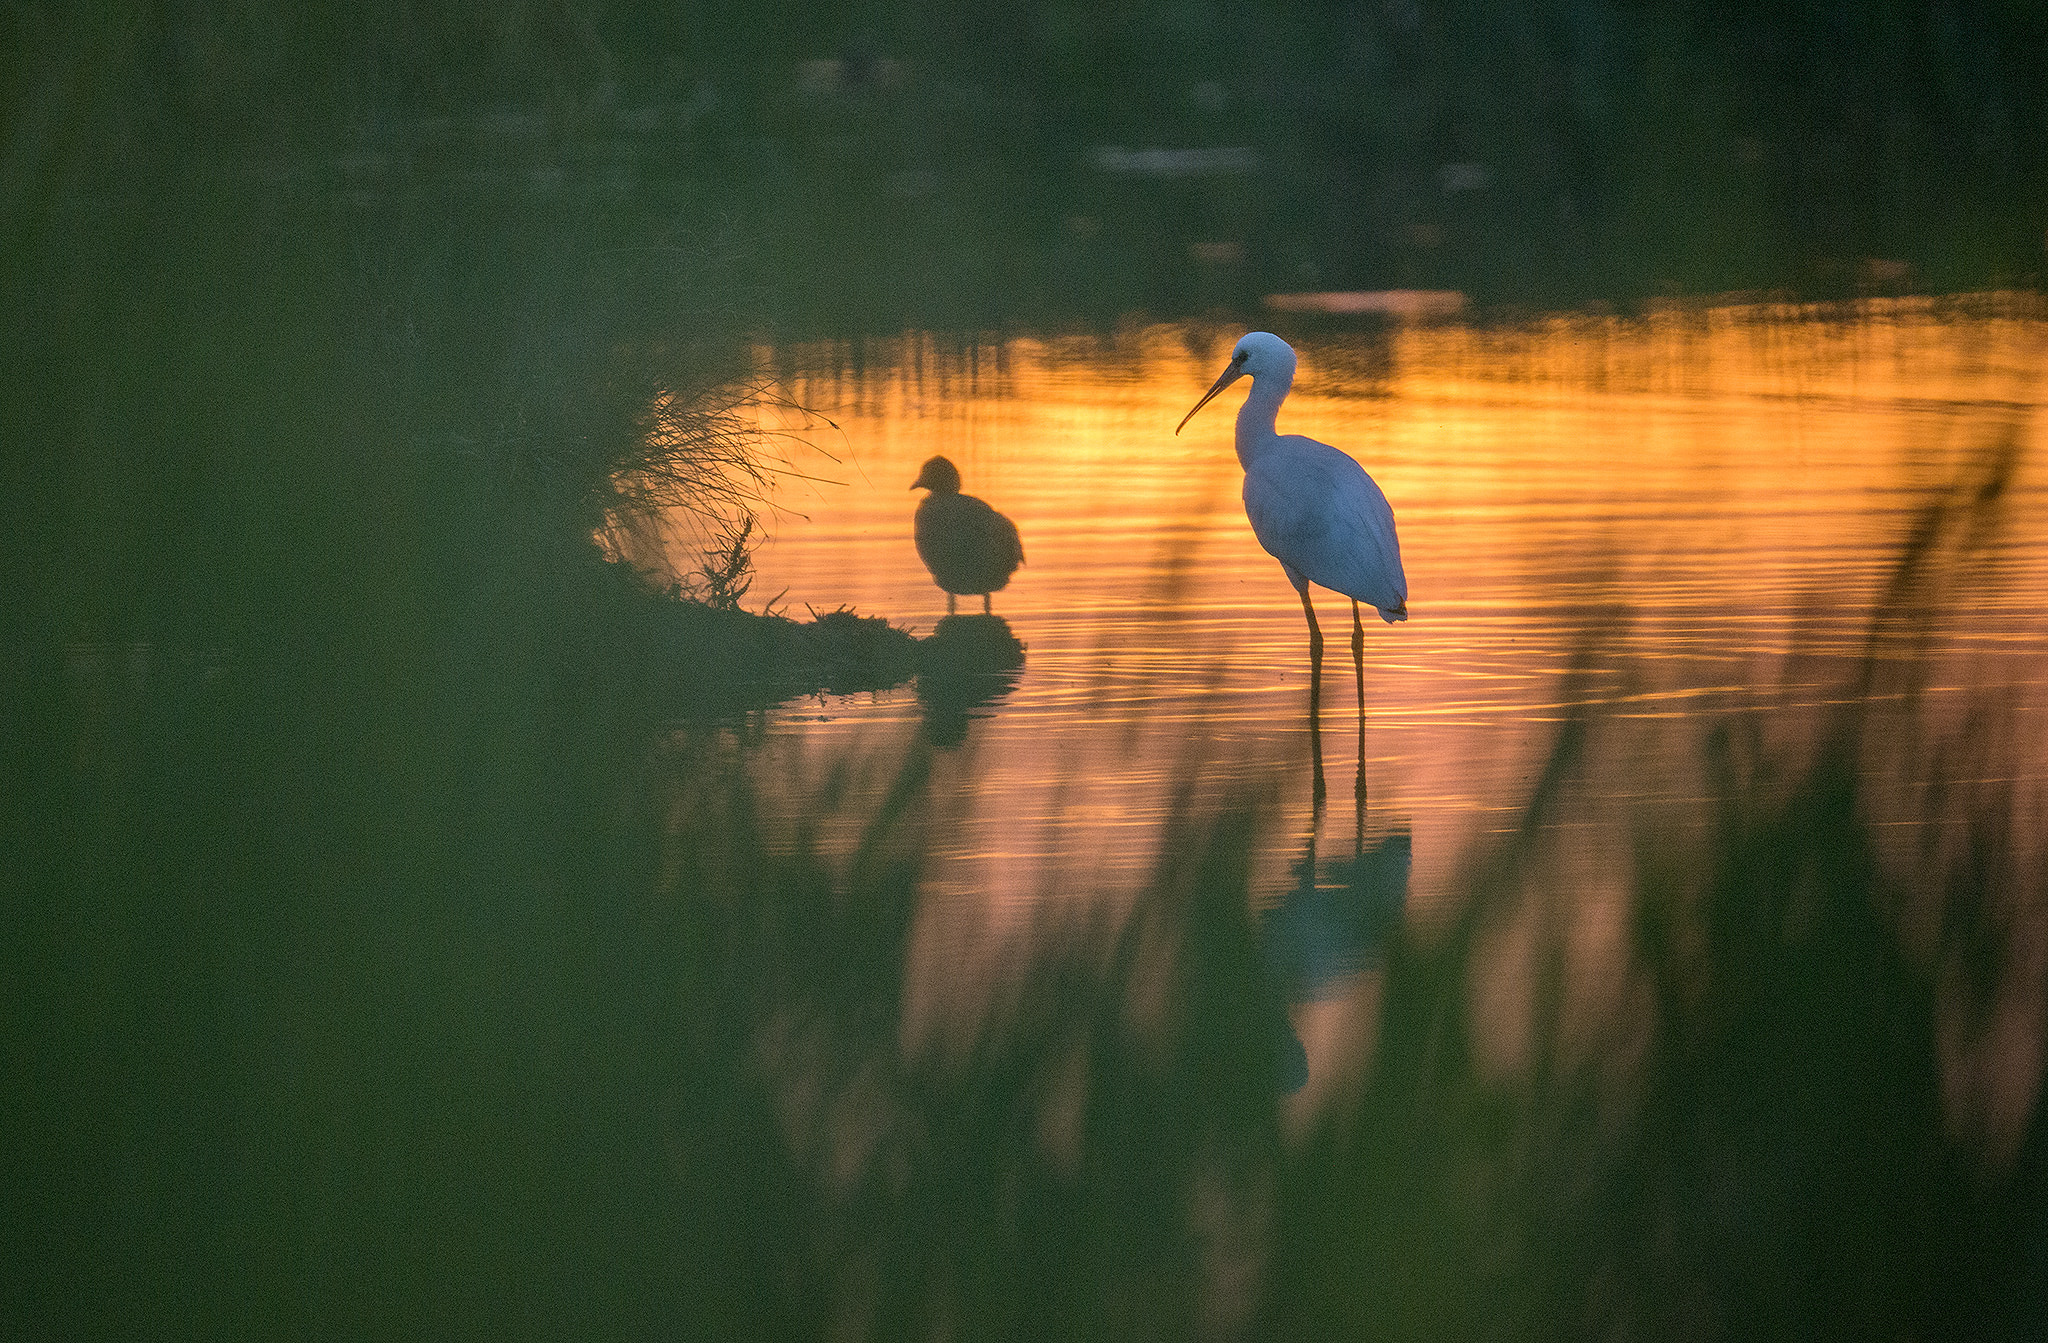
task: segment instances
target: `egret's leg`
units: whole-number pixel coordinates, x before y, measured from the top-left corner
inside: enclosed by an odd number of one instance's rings
[[[1353,653],[1357,692],[1357,704],[1362,716],[1364,708],[1362,659],[1364,638],[1358,603],[1355,599],[1351,601],[1352,624],[1351,648]]]
[[[1355,782],[1355,797],[1362,807],[1366,794],[1365,753],[1365,727],[1362,658],[1363,646],[1363,630],[1357,602],[1352,600],[1352,648],[1354,659],[1358,715],[1357,730],[1357,770]]]
[[[1327,794],[1320,729],[1320,653],[1319,640],[1311,645],[1318,654],[1313,658],[1309,694],[1309,721],[1312,764],[1312,799],[1319,815]]]
[[[1312,667],[1318,675],[1322,658],[1324,642],[1319,627],[1306,584],[1297,587],[1309,629]]]
[[[1305,582],[1297,587],[1310,632],[1311,670],[1309,702],[1310,714],[1310,736],[1313,767],[1313,800],[1318,806],[1325,800],[1327,790],[1323,766],[1320,733],[1320,674],[1323,651],[1323,640]]]

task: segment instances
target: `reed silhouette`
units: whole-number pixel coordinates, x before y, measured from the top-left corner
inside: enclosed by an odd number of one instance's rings
[[[184,659],[113,643],[10,668],[22,728],[3,858],[13,891],[6,1042],[22,1083],[7,1094],[8,1317],[48,1333],[218,1332],[274,1317],[337,1333],[1070,1337],[1860,1336],[1895,1331],[2023,1338],[2039,1330],[2048,1164],[2035,1082],[1983,1060],[2039,1055],[2042,1023],[2028,1012],[2041,880],[2015,791],[2031,741],[1995,700],[1960,718],[1927,684],[1944,628],[1996,596],[2017,450],[1995,444],[1912,521],[1892,581],[1918,620],[1880,614],[1823,742],[1793,746],[1739,714],[1706,725],[1703,837],[1642,830],[1618,873],[1626,956],[1608,971],[1624,1011],[1579,1018],[1572,932],[1583,879],[1563,841],[1604,795],[1590,787],[1639,733],[1577,694],[1527,794],[1430,922],[1366,891],[1400,868],[1400,830],[1334,864],[1318,849],[1271,916],[1255,913],[1250,855],[1277,820],[1279,789],[1204,790],[1192,756],[1141,895],[1127,909],[1046,899],[986,981],[954,954],[918,955],[928,874],[963,802],[934,743],[914,737],[875,806],[774,823],[751,764],[758,718],[678,715],[608,662],[577,663],[569,681],[478,660],[458,675],[367,685],[254,654]],[[1289,1078],[1287,1006],[1324,968],[1380,977],[1371,1059],[1303,1133],[1283,1130],[1276,1095]],[[1528,1049],[1509,1066],[1493,1056],[1499,985],[1517,984]],[[973,1008],[936,1025],[913,1012],[933,962]],[[1287,952],[1311,913],[1324,949]],[[1582,677],[1617,656],[1589,646]],[[1897,844],[1902,821],[1937,842]]]
[[[1861,753],[1921,719],[1909,698],[1890,691],[1847,703],[1836,734],[1816,749],[1781,752],[1753,721],[1710,722],[1704,742],[1715,827],[1698,846],[1646,832],[1625,875],[1632,1008],[1584,1033],[1568,1016],[1572,882],[1558,846],[1623,725],[1586,706],[1563,722],[1521,812],[1470,862],[1449,927],[1425,935],[1399,917],[1410,840],[1399,828],[1335,865],[1317,858],[1315,830],[1292,892],[1267,916],[1251,915],[1246,851],[1274,817],[1267,799],[1198,802],[1191,788],[1170,819],[1150,892],[1125,915],[1041,913],[1031,959],[1011,971],[992,1011],[951,1046],[904,1047],[901,944],[915,923],[924,839],[949,824],[924,754],[912,757],[843,877],[813,858],[782,869],[804,894],[771,921],[742,860],[719,907],[762,931],[714,938],[723,949],[752,945],[804,1006],[768,991],[758,1001],[777,1031],[761,1124],[804,1135],[781,1148],[801,1169],[774,1224],[812,1228],[777,1269],[849,1305],[870,1337],[945,1326],[985,1336],[1229,1333],[1252,1337],[1578,1336],[1594,1332],[1856,1336],[1896,1327],[2022,1337],[2040,1323],[2042,1125],[2027,1119],[2008,1148],[1978,1147],[1944,1117],[1943,997],[1965,989],[1931,974],[1899,918],[1901,893],[1931,880],[1961,940],[1991,936],[1991,960],[2023,954],[2028,934],[1984,921],[1976,882],[2003,868],[2007,832],[1981,830],[1971,866],[1888,873],[1881,849],[1898,816],[1874,811]],[[1370,965],[1384,978],[1372,1066],[1305,1139],[1291,1145],[1275,1124],[1274,1079],[1292,1081],[1285,1001]],[[1967,586],[2004,494],[1998,455],[1929,509],[1900,558],[1896,581],[1922,593]],[[1532,1053],[1506,1074],[1486,1061],[1475,991],[1507,970],[1494,948],[1508,925],[1537,929],[1527,1005]],[[1876,652],[1853,676],[1911,674],[1914,663]],[[1614,654],[1589,646],[1583,676]]]

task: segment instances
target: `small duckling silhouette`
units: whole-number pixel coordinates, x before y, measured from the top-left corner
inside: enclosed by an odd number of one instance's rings
[[[991,613],[990,593],[1004,587],[1025,558],[1016,525],[979,498],[962,494],[960,473],[945,456],[935,456],[926,461],[911,489],[924,488],[931,491],[915,511],[914,532],[916,550],[937,584],[947,595],[947,613],[954,614],[956,595],[982,595],[985,615]]]

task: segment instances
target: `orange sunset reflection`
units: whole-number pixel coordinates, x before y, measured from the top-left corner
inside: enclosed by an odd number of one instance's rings
[[[1294,595],[1243,519],[1231,436],[1235,388],[1174,437],[1174,426],[1212,381],[1238,329],[1152,326],[1105,338],[1027,339],[952,348],[929,336],[763,355],[793,402],[830,419],[813,475],[779,489],[754,588],[798,612],[849,606],[928,634],[945,606],[910,546],[911,482],[927,456],[950,456],[974,492],[1016,521],[1029,559],[993,606],[1030,651],[1014,690],[980,710],[963,745],[933,752],[927,902],[912,959],[934,958],[923,1007],[973,1018],[983,984],[1050,905],[1126,900],[1152,869],[1164,823],[1187,794],[1271,807],[1253,885],[1273,901],[1312,831],[1326,855],[1356,852],[1398,828],[1413,835],[1408,921],[1424,931],[1450,915],[1475,851],[1518,828],[1563,724],[1599,719],[1570,803],[1550,816],[1546,862],[1577,891],[1574,945],[1595,970],[1626,954],[1603,872],[1648,826],[1678,849],[1704,825],[1701,732],[1735,714],[1781,751],[1808,751],[1850,699],[1897,562],[1923,510],[2002,443],[2014,444],[1999,530],[1966,544],[1968,569],[1922,613],[1919,696],[1962,702],[1989,692],[2039,715],[2048,551],[2039,450],[2043,314],[2022,300],[1985,300],[1975,311],[1903,300],[1832,314],[1765,307],[1673,307],[1638,318],[1564,317],[1499,327],[1433,324],[1291,335],[1302,367],[1279,424],[1355,455],[1393,501],[1411,590],[1408,624],[1366,623],[1365,808],[1349,804],[1358,734],[1342,634],[1325,673],[1322,743],[1333,802],[1319,823],[1310,802],[1306,635]],[[923,741],[917,695],[903,691],[790,704],[770,714],[758,770],[793,818],[833,790],[848,833]],[[1625,1009],[1626,977],[1594,972],[1582,1011],[1590,1021]],[[1516,998],[1516,936],[1504,930],[1495,998]],[[1504,1025],[1488,1056],[1515,1067],[1517,1030]],[[1344,601],[1316,592],[1326,629],[1345,629]],[[2003,764],[2041,797],[2038,757]]]

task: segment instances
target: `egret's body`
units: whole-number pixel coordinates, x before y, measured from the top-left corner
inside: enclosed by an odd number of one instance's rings
[[[1244,473],[1243,497],[1247,516],[1262,547],[1277,559],[1300,598],[1310,630],[1312,665],[1319,670],[1323,643],[1308,589],[1311,582],[1352,598],[1354,662],[1357,670],[1359,703],[1363,709],[1362,634],[1357,603],[1370,604],[1387,623],[1407,620],[1407,591],[1392,509],[1381,489],[1353,458],[1333,447],[1307,437],[1277,433],[1277,413],[1292,385],[1297,359],[1289,344],[1270,333],[1252,332],[1236,343],[1229,366],[1182,422],[1182,427],[1206,403],[1242,375],[1252,377],[1252,388],[1236,418],[1235,449]]]
[[[959,471],[947,458],[937,455],[926,462],[911,489],[924,488],[931,491],[915,510],[914,535],[916,550],[938,586],[947,593],[947,614],[954,614],[956,595],[981,595],[985,614],[991,611],[990,593],[1004,588],[1025,557],[1016,525],[982,500],[962,494]]]
[[[1373,606],[1387,623],[1407,620],[1406,586],[1391,507],[1376,483],[1350,456],[1319,442],[1297,435],[1274,435],[1269,415],[1263,439],[1253,437],[1253,454],[1247,455],[1241,415],[1238,452],[1245,469],[1243,496],[1247,516],[1262,547],[1279,561],[1293,586],[1303,593],[1311,582]]]

